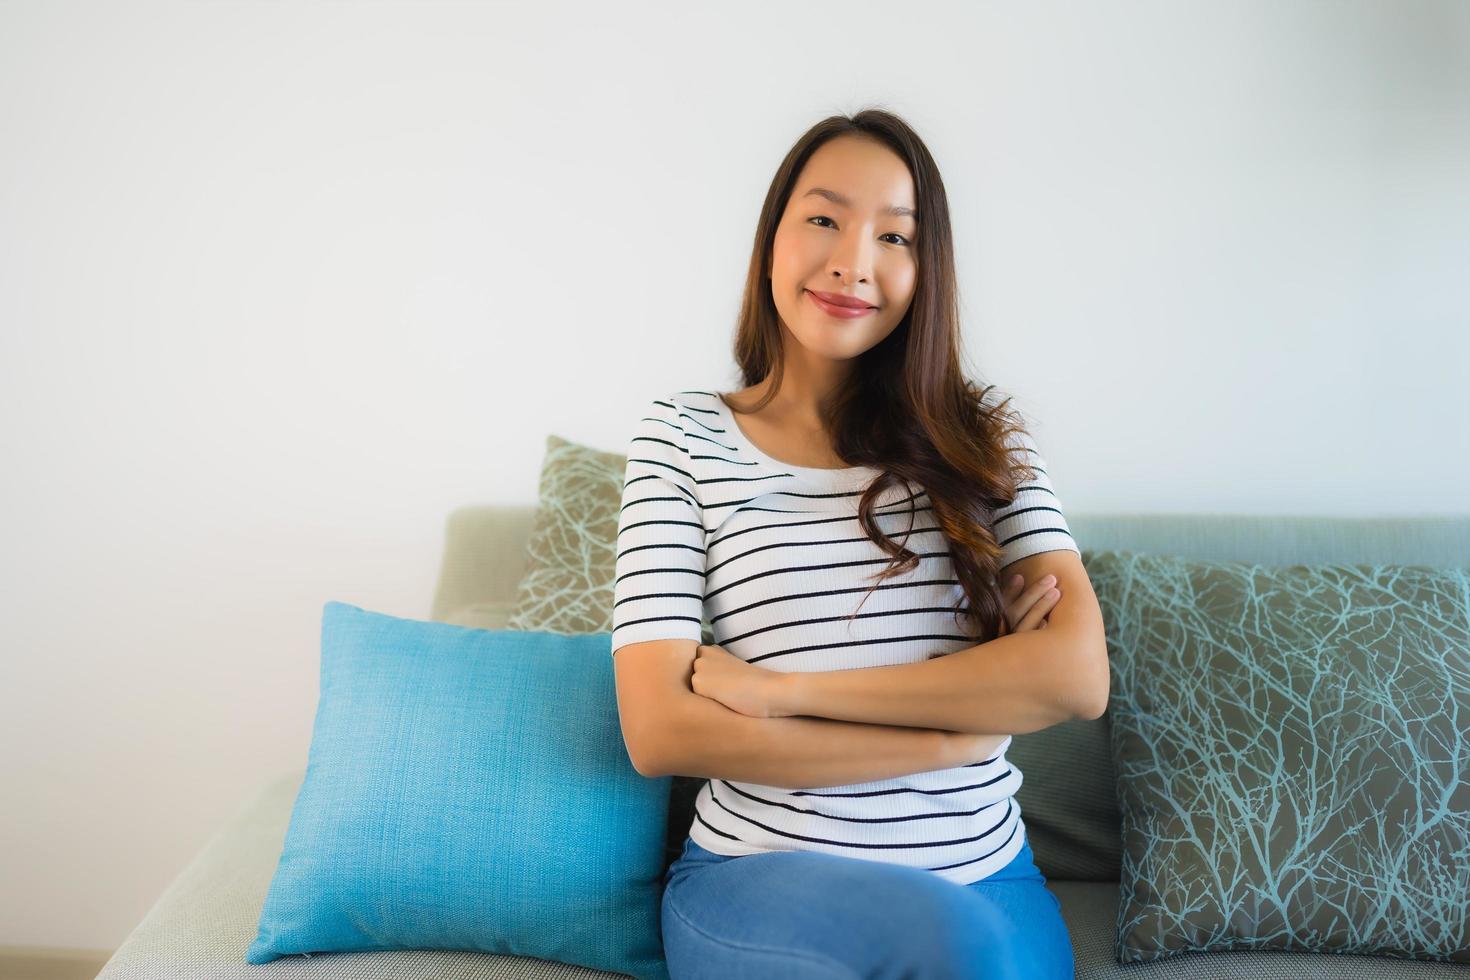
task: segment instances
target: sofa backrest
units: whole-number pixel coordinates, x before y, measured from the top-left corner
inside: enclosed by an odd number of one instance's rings
[[[1304,563],[1413,564],[1452,567],[1470,567],[1470,517],[1357,517],[1151,514],[1095,515],[1068,513],[1068,522],[1085,560],[1089,551],[1111,549],[1276,565]],[[1006,756],[1025,776],[1017,797],[1040,870],[1050,880],[1117,881],[1121,859],[1121,827],[1110,748],[1109,714],[1096,720],[1071,722],[1016,737]],[[459,508],[449,515],[442,566],[430,618],[485,629],[502,629],[515,603],[518,584],[526,566],[526,550],[536,505],[478,505]],[[675,777],[671,799],[666,864],[676,856],[692,817],[692,799],[702,780]]]
[[[1069,524],[1081,549],[1122,549],[1211,559],[1250,561],[1271,565],[1320,562],[1420,564],[1454,568],[1470,565],[1470,517],[1366,517],[1146,514],[1125,515],[1068,514]],[[442,566],[430,617],[439,621],[466,608],[478,607],[489,622],[503,610],[508,617],[525,564],[527,543],[536,509],[534,504],[472,505],[457,509],[448,517]]]

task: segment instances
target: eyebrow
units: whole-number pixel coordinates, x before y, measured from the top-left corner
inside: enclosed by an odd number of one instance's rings
[[[807,191],[802,197],[816,195],[825,198],[838,205],[850,208],[853,204],[847,197],[835,191],[819,187],[814,187]],[[917,214],[914,209],[902,206],[889,204],[886,208],[882,209],[884,213],[899,217],[910,217],[917,220]]]

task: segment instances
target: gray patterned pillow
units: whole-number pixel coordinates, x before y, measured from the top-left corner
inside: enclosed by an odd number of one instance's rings
[[[526,569],[518,586],[515,605],[506,623],[506,629],[577,634],[611,631],[617,529],[627,459],[624,454],[592,449],[552,434],[547,437],[539,485],[539,501],[528,539]],[[712,633],[706,620],[703,643],[713,643]]]
[[[1115,950],[1118,963],[1161,959],[1185,952],[1250,948],[1349,953],[1470,962],[1470,570],[1394,565],[1298,565],[1281,567],[1099,550],[1087,566],[1105,617],[1113,680],[1110,730],[1122,818],[1122,864]]]

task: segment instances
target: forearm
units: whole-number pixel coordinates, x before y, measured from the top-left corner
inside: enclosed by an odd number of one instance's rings
[[[678,701],[661,758],[656,767],[657,774],[726,779],[785,788],[816,788],[847,785],[948,768],[974,760],[957,755],[966,744],[952,732],[926,728],[877,725],[808,717],[755,718],[733,711],[717,701],[695,694]]]
[[[912,726],[978,734],[1027,734],[1079,717],[1077,706],[1079,686],[1079,659],[1070,655],[1065,639],[1050,631],[1034,630],[1010,634],[936,658],[908,664],[790,674],[784,713],[879,725]]]

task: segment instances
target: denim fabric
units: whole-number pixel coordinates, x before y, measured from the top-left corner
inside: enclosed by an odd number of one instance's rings
[[[686,838],[683,854],[666,870],[661,908],[661,930],[670,980],[855,980],[1071,980],[1075,973],[1073,950],[1058,901],[1035,864],[1028,840],[1012,862],[988,878],[962,886],[923,869],[819,852],[779,851],[734,857],[715,854]]]

